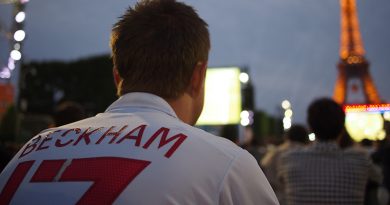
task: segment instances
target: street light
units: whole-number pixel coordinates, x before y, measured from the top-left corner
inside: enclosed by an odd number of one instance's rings
[[[16,61],[20,60],[22,56],[20,52],[17,50],[12,50],[10,54],[11,58]]]
[[[249,75],[247,73],[243,72],[241,74],[240,72],[239,78],[240,82],[244,83],[244,84],[248,83],[249,79]]]
[[[26,16],[25,13],[26,12],[21,11],[17,13],[15,17],[15,21],[18,23],[20,23],[24,21]]]
[[[15,41],[18,41],[19,42],[24,40],[26,34],[25,33],[23,30],[18,30],[14,33],[14,37]]]

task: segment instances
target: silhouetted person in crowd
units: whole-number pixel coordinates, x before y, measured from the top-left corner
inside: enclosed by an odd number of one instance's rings
[[[0,177],[0,190],[7,190],[6,195],[0,195],[0,201],[5,204],[54,204],[58,202],[65,204],[136,204],[143,205],[172,204],[184,204],[214,205],[218,204],[273,205],[278,204],[275,194],[255,160],[249,153],[228,140],[208,133],[193,126],[202,112],[204,101],[204,89],[210,41],[207,25],[189,5],[171,0],[145,0],[137,3],[134,7],[130,7],[114,26],[111,35],[112,56],[114,67],[113,71],[118,93],[120,97],[108,107],[106,111],[93,117],[42,132],[27,143],[10,163]]]
[[[371,157],[371,155],[375,152],[376,148],[374,146],[374,142],[372,140],[368,139],[363,139],[360,143],[361,148],[365,151],[364,152]]]
[[[387,190],[387,196],[386,196],[388,204],[390,205],[390,199],[389,201],[390,191],[390,122],[385,120],[384,127],[386,134],[385,140],[384,140],[376,152],[372,155],[374,162],[378,164],[381,167],[383,175],[383,180],[382,184]]]
[[[229,140],[236,144],[239,144],[239,140],[238,133],[237,125],[223,125],[220,132],[220,136]]]
[[[373,143],[372,141],[367,139],[363,139],[360,143],[356,143],[349,134],[345,127],[341,135],[338,140],[338,143],[341,149],[342,149],[346,152],[360,152],[365,155],[367,155],[367,158],[371,159],[371,155],[374,150]],[[369,180],[367,183],[365,190],[365,194],[364,203],[366,205],[377,205],[379,204],[378,199],[378,194],[377,192],[379,184],[375,181]],[[380,170],[378,166],[374,164],[375,169],[376,169]]]
[[[242,148],[246,150],[255,158],[259,165],[260,165],[260,161],[266,152],[262,142],[258,137],[254,135],[253,128],[250,126],[245,126],[243,130],[243,139],[240,145]]]
[[[280,181],[277,174],[280,156],[284,153],[292,150],[301,149],[309,142],[308,137],[308,133],[306,129],[303,125],[296,124],[291,126],[285,133],[284,138],[285,136],[285,141],[280,145],[274,149],[268,151],[264,157],[261,161],[261,166],[266,176],[274,190],[279,200],[280,204],[286,204],[285,200],[284,185]]]
[[[75,102],[69,101],[64,101],[57,106],[55,110],[54,116],[55,126],[60,126],[74,122],[84,119],[86,116],[84,109],[81,105]]]
[[[350,148],[354,147],[355,143],[354,141],[344,126],[342,133],[338,139],[337,140],[338,144],[340,148],[345,150],[348,149],[352,149]]]
[[[345,114],[341,106],[331,99],[326,98],[322,98],[311,103],[308,109],[308,123],[311,129],[316,134],[316,142],[305,149],[288,152],[281,157],[279,167],[278,174],[286,188],[287,201],[289,205],[305,205],[322,204],[341,205],[350,204],[363,205],[366,185],[369,179],[378,182],[382,179],[379,171],[375,169],[372,163],[366,155],[359,152],[345,152],[338,146],[337,141],[343,130],[345,119]]]

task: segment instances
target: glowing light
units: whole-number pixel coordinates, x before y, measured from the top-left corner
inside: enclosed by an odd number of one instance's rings
[[[380,140],[384,140],[386,137],[386,132],[383,130],[382,129],[378,135],[377,139]]]
[[[25,12],[21,11],[15,16],[15,21],[19,23],[23,22],[24,21],[26,16],[25,17]]]
[[[293,111],[291,109],[287,109],[284,114],[285,116],[286,117],[291,118],[293,114]]]
[[[19,50],[21,49],[21,45],[19,43],[15,43],[13,46],[14,51],[13,49],[10,53],[7,66],[0,70],[0,78],[10,78],[11,76],[12,71],[16,68],[15,61],[17,61],[21,59],[22,58],[22,54]],[[25,31],[21,30],[16,30],[13,36],[14,40],[19,42],[24,40],[26,36],[26,35]],[[14,18],[17,23],[21,23],[25,21],[26,15],[27,14],[23,11],[19,10],[19,11],[14,17]],[[12,2],[16,3],[18,2],[22,4],[29,2],[29,0],[12,0]]]
[[[288,100],[284,100],[281,105],[283,109],[289,109],[291,106],[290,102]]]
[[[285,117],[283,119],[283,127],[285,130],[290,128],[292,124],[291,118]]]
[[[14,39],[17,41],[23,41],[25,37],[25,32],[23,30],[19,30],[15,32],[14,35]]]
[[[15,64],[14,59],[10,58],[9,59],[8,63],[8,67],[10,70],[14,70],[15,68]]]
[[[356,141],[360,141],[365,138],[372,140],[377,140],[380,136],[380,134],[383,129],[383,119],[381,113],[359,112],[357,113],[347,113],[346,116],[346,121],[345,125],[348,132],[352,138]]]
[[[241,74],[240,72],[239,78],[240,82],[244,83],[244,84],[248,82],[249,80],[249,75],[247,73],[243,72]]]
[[[291,123],[284,123],[283,126],[286,131],[288,129],[291,128]]]
[[[348,56],[347,62],[350,64],[356,64],[361,62],[362,61],[360,57],[356,56],[350,56],[349,58]]]
[[[340,53],[342,58],[349,55],[354,55],[363,56],[365,53],[363,46],[359,29],[359,25],[356,6],[356,1],[340,1],[341,5],[341,38]]]
[[[341,57],[342,59],[346,59],[348,56],[348,51],[346,50],[342,50],[341,53]]]
[[[0,73],[0,78],[10,78],[11,76],[10,70],[7,68],[3,68],[3,69]]]
[[[353,112],[383,112],[390,111],[390,104],[363,104],[359,105],[348,105],[344,106],[345,113],[346,112],[348,113]]]
[[[21,58],[21,53],[17,50],[12,50],[10,54],[11,58],[16,61],[20,60]]]
[[[21,46],[19,43],[15,43],[14,46],[15,51],[16,50],[20,50]]]
[[[252,124],[253,122],[253,112],[251,111],[243,110],[240,114],[241,119],[240,123],[242,126],[246,126]]]
[[[247,126],[251,123],[250,122],[249,118],[242,118],[240,122],[241,125],[243,126]]]
[[[224,68],[211,68],[207,69],[205,84],[205,105],[202,113],[198,121],[197,120],[197,125],[212,125],[235,124],[240,124],[240,114],[242,110],[241,101],[241,83],[239,80],[239,76],[241,72],[241,69],[237,67],[226,67]]]
[[[310,141],[315,141],[316,137],[314,133],[310,133],[308,136]]]
[[[244,110],[240,113],[240,117],[243,118],[249,118],[249,114],[250,116],[249,111],[245,110]]]
[[[388,112],[384,112],[383,116],[385,120],[390,121],[390,111],[386,111]]]

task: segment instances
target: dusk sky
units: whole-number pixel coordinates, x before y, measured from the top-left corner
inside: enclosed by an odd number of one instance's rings
[[[294,113],[293,122],[305,122],[307,106],[313,99],[324,96],[332,96],[337,73],[336,65],[339,59],[340,11],[338,0],[201,0],[184,0],[197,10],[199,14],[209,25],[212,44],[209,60],[209,67],[224,66],[248,66],[252,82],[255,87],[255,107],[275,115],[282,100],[287,99],[291,101]],[[23,57],[26,62],[57,60],[71,61],[90,56],[109,53],[109,35],[112,26],[129,5],[134,5],[135,1],[109,0],[30,0],[26,9],[27,14],[25,28],[27,35],[23,50]],[[390,102],[390,0],[357,0],[360,26],[367,57],[371,64],[370,71],[380,95],[384,101]],[[0,21],[6,25],[10,22],[12,6],[0,4]],[[3,65],[9,51],[3,35],[1,36],[0,49],[0,61]]]

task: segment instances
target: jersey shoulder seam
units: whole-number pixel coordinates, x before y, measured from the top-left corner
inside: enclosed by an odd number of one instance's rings
[[[239,156],[243,153],[241,149],[240,152],[237,152],[236,156],[232,159],[224,174],[219,186],[217,194],[216,204],[219,204],[220,196],[224,185],[227,177],[234,163]]]

